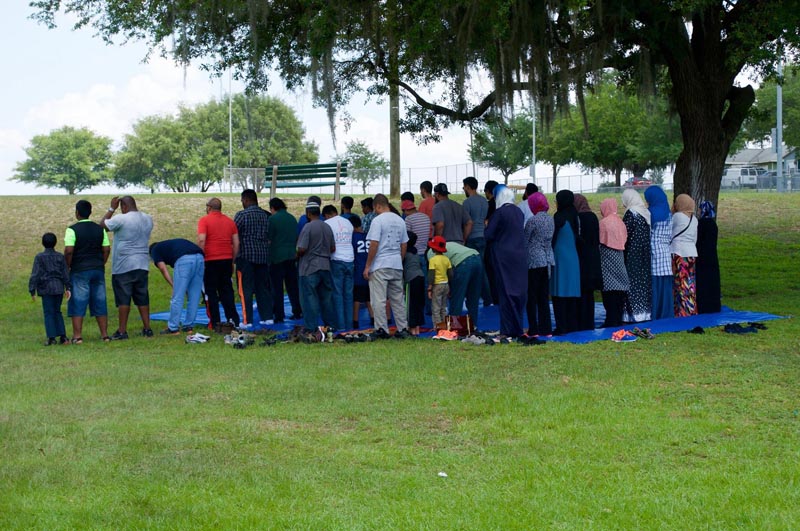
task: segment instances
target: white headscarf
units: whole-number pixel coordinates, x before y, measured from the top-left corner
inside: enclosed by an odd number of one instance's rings
[[[631,210],[640,215],[645,219],[649,226],[651,223],[651,214],[639,193],[634,188],[627,188],[622,195],[622,204],[627,210]]]
[[[505,185],[500,184],[495,187],[493,194],[495,198],[496,206],[498,209],[503,206],[509,203],[513,205],[515,204],[514,197],[514,191]]]

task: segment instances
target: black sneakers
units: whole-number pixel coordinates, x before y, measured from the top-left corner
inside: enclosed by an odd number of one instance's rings
[[[111,337],[111,340],[125,340],[129,339],[127,332],[121,332],[117,329]]]
[[[153,337],[154,334],[152,329],[151,328],[147,328],[142,330],[142,336],[145,337]]]
[[[411,339],[415,337],[407,329],[403,329],[405,330],[398,331],[392,336],[396,339]]]

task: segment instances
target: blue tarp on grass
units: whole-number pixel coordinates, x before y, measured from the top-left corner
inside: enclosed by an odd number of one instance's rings
[[[758,322],[786,318],[781,316],[761,312],[739,311],[723,306],[721,313],[699,315],[680,318],[672,318],[633,324],[615,328],[600,328],[590,331],[577,332],[561,336],[548,338],[548,341],[577,343],[582,344],[594,341],[610,339],[614,331],[621,329],[631,330],[635,327],[649,328],[653,334],[688,331],[697,327],[708,328],[719,327],[728,324]],[[483,330],[499,330],[499,307],[479,307],[478,329]],[[281,332],[290,331],[294,326],[303,324],[301,320],[294,321],[288,319],[283,323],[266,326],[256,325],[256,328],[267,328]],[[596,326],[600,326],[605,318],[605,312],[601,303],[597,303],[595,309]],[[362,307],[359,317],[361,328],[369,328],[369,315],[366,309]],[[195,325],[207,325],[209,321],[203,307],[198,313]],[[151,313],[151,320],[168,321],[169,312]],[[291,315],[291,307],[287,297],[285,301],[286,316]],[[260,319],[254,304],[255,321],[257,324]],[[241,307],[237,304],[237,310],[241,313]],[[426,326],[431,327],[431,323],[427,321]],[[220,315],[224,316],[224,311],[220,310]],[[433,334],[429,333],[422,336],[430,336]]]

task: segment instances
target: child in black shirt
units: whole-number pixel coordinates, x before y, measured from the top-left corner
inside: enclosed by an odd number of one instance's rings
[[[58,241],[54,233],[45,233],[42,237],[42,244],[45,250],[37,255],[34,261],[28,289],[33,301],[37,293],[41,296],[47,339],[45,346],[56,344],[56,336],[59,336],[59,341],[62,345],[68,343],[61,307],[64,295],[69,301],[71,286],[66,262],[63,255],[53,249]]]

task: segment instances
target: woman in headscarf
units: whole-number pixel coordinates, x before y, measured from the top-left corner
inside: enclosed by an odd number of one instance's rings
[[[650,213],[638,192],[632,188],[624,190],[621,201],[626,209],[623,219],[628,236],[625,248],[625,263],[630,285],[625,305],[624,320],[628,322],[639,322],[651,320],[651,304],[652,296],[651,273],[650,218]]]
[[[581,280],[579,260],[577,249],[578,227],[578,213],[574,206],[574,193],[568,190],[561,190],[556,194],[557,210],[554,216],[554,233],[552,242],[555,263],[550,281],[550,289],[555,317],[556,329],[555,334],[565,334],[578,330],[578,314],[581,291]]]
[[[496,209],[485,230],[485,238],[492,244],[492,259],[499,298],[500,322],[500,333],[508,337],[520,337],[523,333],[523,317],[527,296],[527,269],[520,266],[527,263],[527,252],[522,230],[523,214],[514,202],[514,191],[504,185],[497,185],[494,190]]]
[[[680,194],[675,199],[673,206],[672,231],[672,237],[670,248],[672,254],[674,277],[673,293],[674,297],[674,316],[680,317],[697,314],[696,301],[695,261],[698,254],[696,246],[698,221],[694,215],[695,207],[694,201],[688,194]]]
[[[672,293],[673,279],[670,245],[672,233],[670,208],[668,199],[664,191],[660,187],[651,185],[645,190],[644,194],[651,217],[651,251],[652,319],[663,319],[673,317],[673,297]]]
[[[483,300],[484,307],[499,303],[495,278],[495,274],[492,262],[491,253],[491,243],[487,241],[483,257],[485,272],[488,280],[491,296],[491,300]],[[494,193],[495,188],[498,184],[497,181],[489,180],[484,184],[484,194],[488,203],[488,208],[486,218],[484,222],[487,226],[496,209],[496,201]]]
[[[532,215],[525,224],[524,234],[527,250],[528,284],[527,303],[528,335],[535,336],[550,335],[552,331],[551,316],[549,301],[549,277],[550,269],[554,264],[552,241],[554,230],[554,222],[552,217],[548,214],[549,204],[545,196],[538,191],[528,196],[527,203]]]
[[[629,281],[624,259],[624,251],[627,238],[627,228],[617,214],[617,200],[610,198],[602,201],[600,207],[602,218],[599,223],[599,233],[601,266],[603,279],[602,294],[603,303],[606,313],[606,317],[602,327],[616,327],[623,324],[623,313],[626,296],[629,286]]]
[[[699,206],[699,216],[697,232],[697,248],[698,256],[695,262],[697,290],[697,313],[717,313],[721,311],[721,299],[720,272],[717,251],[718,227],[716,221],[716,216],[713,204],[708,201],[702,201]]]
[[[599,246],[599,224],[597,216],[593,213],[585,196],[581,194],[574,194],[574,205],[578,213],[579,223],[579,244],[578,249],[581,279],[581,296],[578,319],[578,330],[594,330],[595,290],[602,290],[602,277]]]

